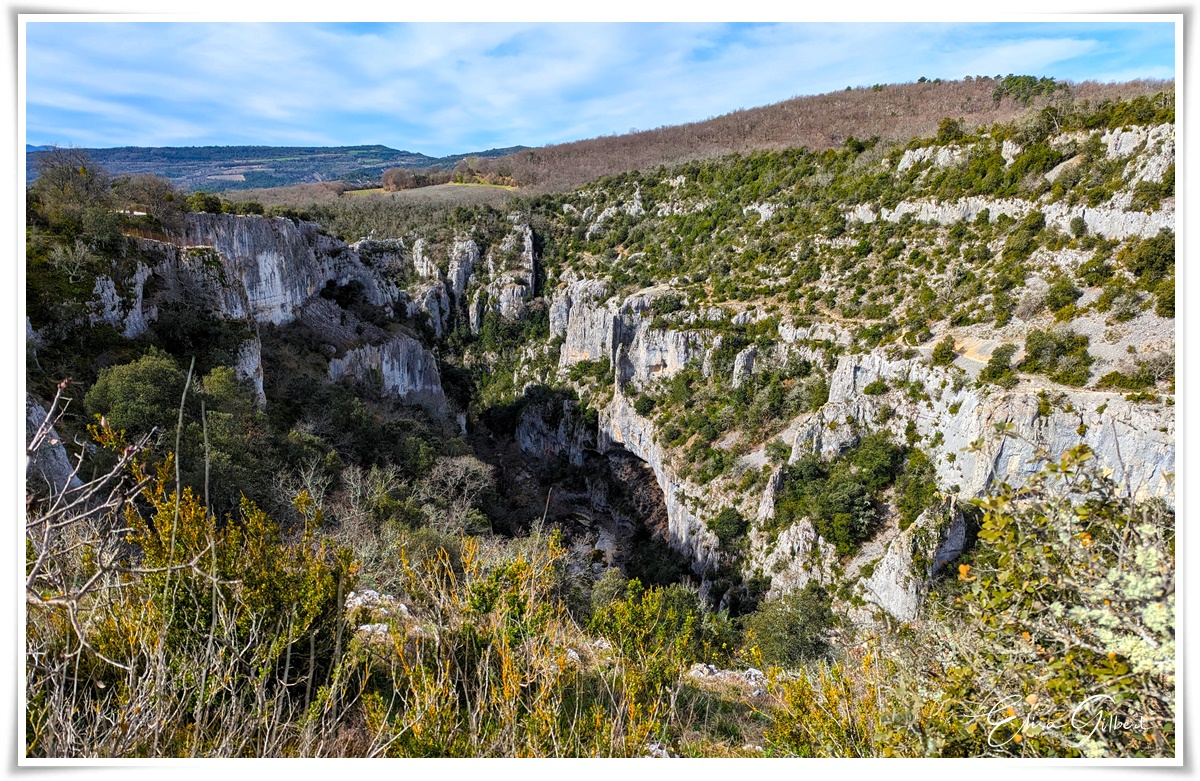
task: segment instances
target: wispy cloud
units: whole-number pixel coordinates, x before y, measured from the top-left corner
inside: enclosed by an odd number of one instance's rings
[[[1028,73],[1078,80],[1173,76],[1174,36],[1171,24],[601,24],[268,24],[33,22],[27,26],[27,141],[82,145],[319,144],[380,143],[435,155],[517,144],[537,145],[705,119],[728,111],[856,85],[995,74]]]

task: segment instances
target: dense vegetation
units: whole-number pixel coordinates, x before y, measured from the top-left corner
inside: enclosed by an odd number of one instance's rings
[[[923,440],[897,409],[921,410],[973,384],[980,394],[1035,383],[1039,415],[1054,412],[1053,386],[1120,389],[1154,405],[1174,390],[1174,356],[1136,352],[1110,372],[1084,328],[1174,315],[1174,235],[1111,241],[1051,223],[1039,208],[942,224],[882,213],[918,199],[1019,196],[1033,203],[1106,205],[1131,192],[1148,204],[1174,192],[1102,149],[1103,128],[1174,121],[1169,94],[1084,103],[1087,88],[1016,77],[959,85],[882,86],[850,97],[889,101],[898,93],[978,98],[974,121],[944,115],[907,146],[847,137],[833,147],[761,151],[613,175],[574,192],[489,203],[424,204],[391,194],[276,203],[183,192],[155,177],[115,177],[76,150],[47,154],[27,195],[27,311],[38,338],[26,351],[29,390],[46,404],[84,484],[62,496],[31,481],[26,523],[26,751],[29,756],[634,756],[661,749],[689,756],[1174,756],[1174,515],[1162,501],[1136,502],[1094,466],[1086,446],[1070,450],[1021,488],[997,484],[977,505],[976,545],[953,564],[935,566],[918,536],[911,553],[930,593],[913,622],[853,619],[873,606],[848,590],[844,569],[883,529],[903,531],[952,512],[936,469],[940,434]],[[144,335],[127,339],[88,308],[102,276],[124,286],[146,248],[136,237],[163,237],[189,210],[318,220],[335,236],[424,238],[432,254],[467,235],[501,268],[515,223],[531,225],[540,262],[522,319],[506,320],[489,310],[472,330],[461,307],[440,341],[420,316],[386,315],[351,284],[322,291],[350,332],[411,335],[437,350],[443,386],[472,431],[385,396],[377,384],[327,381],[331,353],[302,321],[275,327],[164,303]],[[542,409],[549,429],[574,424],[595,434],[599,412],[618,392],[650,424],[679,477],[722,498],[697,511],[720,546],[704,586],[647,528],[623,570],[568,535],[577,519],[553,513],[552,497],[572,490],[621,503],[593,462],[544,465],[530,497],[506,482],[533,468],[503,448],[527,410]],[[606,358],[559,368],[560,339],[550,339],[549,291],[578,276],[600,281],[614,297],[655,286],[642,315],[655,333],[694,327],[713,339],[709,356],[663,378],[617,386],[620,369]],[[840,358],[870,352],[920,358],[931,374],[873,376],[858,387],[878,416],[821,423],[841,444],[825,457],[782,440],[789,423],[827,407]],[[752,534],[770,550],[783,530],[805,518],[834,550],[827,577],[786,593],[751,566]],[[251,333],[261,343],[265,401],[232,368]],[[1079,730],[1070,710],[1089,697],[1112,697],[1085,717],[1137,720],[1138,730]],[[1008,330],[984,361],[947,329]],[[756,520],[757,499],[767,481],[778,480],[773,518]],[[983,125],[984,116],[1030,105],[1021,121]],[[937,165],[937,148],[961,151],[958,164]],[[29,449],[53,448],[44,425]],[[498,173],[471,160],[472,178]],[[809,334],[785,341],[783,323]],[[1078,262],[1050,266],[1051,252]],[[824,338],[830,323],[850,336]]]
[[[1155,110],[1150,96],[1167,88],[1164,82],[1147,81],[1119,84],[1073,83],[1011,75],[981,76],[960,81],[924,80],[917,83],[860,86],[822,95],[799,97],[764,107],[745,109],[704,121],[526,150],[480,162],[482,173],[494,173],[503,168],[517,183],[542,191],[560,192],[605,176],[678,164],[689,159],[715,158],[733,153],[805,147],[818,151],[840,146],[854,139],[880,138],[884,143],[905,143],[914,137],[933,136],[948,116],[965,130],[1011,121],[1032,108],[1040,111],[1042,120],[1057,130],[1064,126],[1064,116],[1081,112],[1093,117],[1091,127],[1111,127],[1149,121]]]

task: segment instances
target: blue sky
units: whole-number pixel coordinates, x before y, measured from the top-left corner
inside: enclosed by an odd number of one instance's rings
[[[740,24],[525,24],[521,23],[439,24],[30,22],[27,26],[27,143],[83,146],[304,145],[380,144],[437,156],[520,144],[535,146],[699,120],[736,110],[852,86],[1015,73],[1099,81],[1174,77],[1174,29],[1171,23],[1072,22],[1068,23]]]

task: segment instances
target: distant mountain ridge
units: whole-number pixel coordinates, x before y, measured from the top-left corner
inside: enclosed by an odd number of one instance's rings
[[[520,146],[441,157],[435,157],[380,145],[335,147],[215,146],[183,147],[126,147],[85,149],[88,155],[114,175],[151,174],[168,178],[186,190],[220,191],[282,186],[323,181],[378,182],[384,170],[395,167],[412,168],[450,168],[467,157],[490,158],[504,156],[528,148]],[[52,147],[27,145],[27,177],[35,179],[38,155]]]

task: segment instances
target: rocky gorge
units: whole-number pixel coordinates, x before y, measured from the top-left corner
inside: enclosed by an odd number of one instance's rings
[[[352,381],[443,421],[499,467],[510,506],[523,506],[512,534],[537,518],[571,527],[598,566],[629,566],[636,541],[655,540],[677,556],[701,591],[726,607],[749,582],[774,597],[817,581],[858,621],[914,619],[929,579],[969,544],[972,518],[961,509],[999,484],[1020,484],[1044,464],[1079,444],[1133,497],[1174,504],[1175,436],[1172,386],[1150,400],[1095,384],[1064,384],[1030,371],[1006,387],[979,379],[1002,343],[1020,344],[1033,330],[1058,328],[1059,315],[1038,304],[1053,281],[1100,257],[1096,242],[1138,242],[1175,230],[1173,196],[1142,210],[1131,206],[1140,185],[1160,182],[1175,159],[1173,125],[1051,139],[1056,168],[1042,175],[1041,195],[934,197],[919,193],[842,205],[830,217],[837,230],[793,231],[779,267],[828,256],[824,273],[814,276],[807,307],[784,307],[774,291],[787,283],[776,267],[763,263],[754,294],[701,300],[697,279],[671,267],[632,278],[603,268],[648,268],[650,255],[631,253],[621,240],[548,256],[556,231],[593,243],[651,220],[686,220],[712,209],[711,200],[687,192],[696,175],[582,191],[565,198],[553,218],[516,210],[498,230],[461,227],[451,235],[340,240],[314,222],[278,217],[191,213],[167,236],[136,239],[133,268],[96,277],[87,317],[131,340],[144,335],[165,310],[184,306],[240,332],[233,369],[268,408],[271,373],[263,368],[263,330],[300,328],[327,383]],[[841,555],[808,518],[774,522],[787,470],[809,455],[830,460],[851,450],[870,431],[919,448],[931,465],[937,499],[906,525],[886,496],[877,530],[853,555]],[[984,273],[969,265],[968,249],[986,260],[1005,254],[1032,214],[1046,241],[1026,254],[1028,273],[912,329],[913,339],[864,338],[865,310],[813,305],[844,289],[867,291],[863,268],[889,251],[918,265],[907,302],[927,288],[932,296],[959,289]],[[681,377],[731,394],[762,391],[770,375],[793,395],[819,378],[825,396],[807,407],[787,407],[764,436],[722,429],[704,451],[724,465],[717,475],[699,474],[685,454],[697,437],[685,431],[672,443],[663,432],[678,423],[665,405],[671,383]],[[1143,308],[1116,319],[1100,310],[1082,311],[1066,320],[1077,333],[1090,335],[1090,378],[1129,370],[1135,359],[1174,351],[1173,317]],[[918,147],[869,163],[911,187],[961,166],[993,140],[967,145]],[[1051,199],[1046,188],[1087,157],[1087,165],[1120,165],[1126,173],[1117,192],[1100,205]],[[510,420],[498,423],[478,398],[443,387],[449,369],[504,377]],[[787,219],[788,204],[778,199],[745,208],[737,246],[707,250],[735,260],[749,254],[750,234]],[[726,507],[748,520],[744,549],[735,553],[712,525]],[[1078,289],[1069,306],[1083,308],[1105,296],[1103,282]],[[1024,148],[1005,140],[1002,169],[1019,164]],[[957,348],[950,362],[934,361],[935,346],[948,337]],[[33,468],[61,476],[64,452]],[[1000,315],[1002,298],[1034,301]],[[45,412],[29,398],[29,426]],[[519,334],[511,343],[495,342],[494,333]],[[1094,137],[1101,151],[1080,151]],[[557,464],[577,473],[564,479]]]

